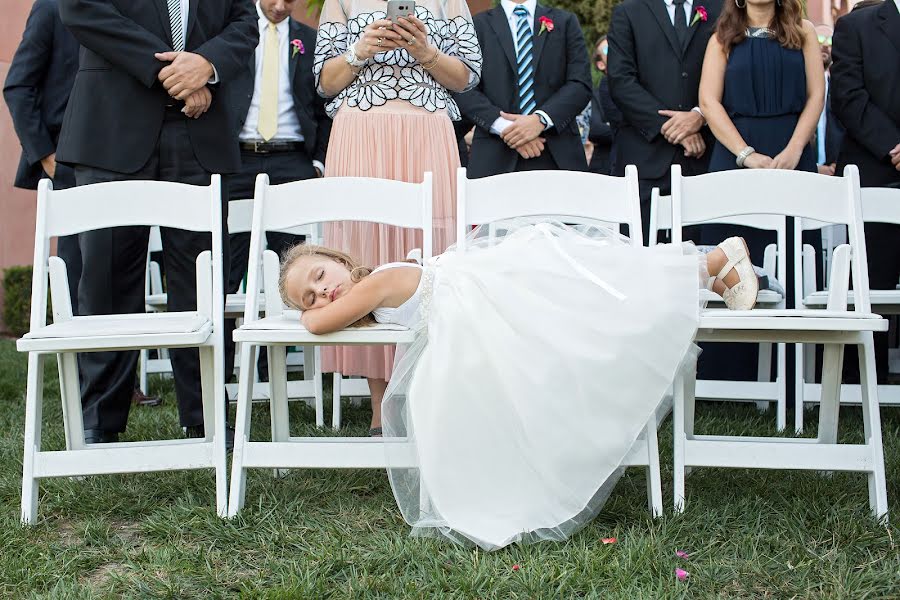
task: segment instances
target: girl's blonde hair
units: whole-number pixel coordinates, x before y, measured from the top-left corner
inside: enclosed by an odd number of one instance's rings
[[[287,281],[287,275],[294,263],[299,259],[305,257],[323,257],[334,261],[346,267],[350,272],[351,281],[357,283],[372,272],[372,268],[361,265],[359,260],[343,252],[323,246],[300,243],[287,250],[282,257],[278,286],[281,297],[285,304],[298,310],[303,309],[291,301],[288,297],[286,289]],[[350,327],[359,327],[373,324],[376,322],[373,315],[370,313],[350,325]]]

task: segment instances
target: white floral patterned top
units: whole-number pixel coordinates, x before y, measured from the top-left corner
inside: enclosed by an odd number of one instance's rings
[[[442,86],[403,48],[380,53],[369,59],[354,81],[331,100],[325,108],[332,118],[343,104],[363,110],[383,105],[393,100],[402,100],[432,112],[445,109],[452,120],[460,120],[459,110],[449,91]],[[430,43],[446,54],[459,59],[471,70],[466,90],[476,87],[480,79],[482,56],[466,0],[416,0],[416,16],[426,24]],[[365,27],[374,21],[386,17],[386,2],[382,0],[326,0],[321,15],[315,50],[314,72],[319,93],[324,96],[320,83],[320,76],[325,61],[345,53],[361,36]]]

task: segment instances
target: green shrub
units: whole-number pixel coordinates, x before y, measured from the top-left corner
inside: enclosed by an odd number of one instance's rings
[[[14,335],[20,336],[29,331],[32,275],[32,266],[15,266],[3,270],[3,285],[4,295],[3,318],[6,329]]]

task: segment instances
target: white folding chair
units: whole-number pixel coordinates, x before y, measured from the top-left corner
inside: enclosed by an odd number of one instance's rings
[[[757,381],[700,380],[696,382],[696,397],[709,400],[746,401],[756,402],[758,409],[765,411],[772,402],[776,407],[776,425],[778,432],[786,428],[786,414],[787,396],[785,344],[778,344],[776,379],[771,382],[772,343],[760,343],[757,367]],[[743,226],[775,233],[776,243],[767,245],[764,255],[763,268],[779,282],[786,281],[786,253],[781,250],[787,247],[786,232],[786,217],[779,215],[750,214],[746,215],[729,215],[697,223],[683,223],[683,225],[716,224]],[[672,196],[661,196],[657,187],[651,193],[649,237],[651,246],[656,244],[658,232],[672,229]],[[760,290],[757,304],[757,308],[780,309],[786,308],[786,298],[774,290]],[[724,306],[722,298],[712,290],[701,290],[701,298],[707,302],[707,306]]]
[[[848,225],[850,243],[834,252],[828,309],[819,311],[797,309],[737,311],[710,308],[702,312],[696,340],[701,341],[825,343],[824,378],[817,439],[694,435],[694,398],[696,367],[676,377],[673,410],[674,440],[674,499],[677,512],[684,509],[686,468],[696,467],[791,469],[865,472],[868,478],[870,508],[878,518],[886,517],[888,511],[881,429],[874,360],[873,332],[887,330],[887,321],[870,311],[866,252],[859,196],[858,170],[849,165],[843,177],[823,177],[811,173],[776,170],[736,170],[682,178],[680,167],[672,167],[673,214],[673,241],[682,242],[682,225],[731,215],[768,214],[806,218]],[[863,394],[864,443],[860,444],[837,444],[840,373],[845,344],[858,345]],[[851,260],[853,285],[858,294],[854,310],[846,310]]]
[[[581,172],[559,171],[536,171],[506,174],[471,180],[466,178],[466,169],[460,168],[457,174],[457,249],[464,252],[466,246],[466,235],[472,225],[492,224],[515,217],[548,216],[566,223],[609,226],[618,231],[619,224],[628,224],[631,235],[631,244],[636,247],[642,246],[642,236],[637,169],[629,164],[623,178]],[[648,506],[653,516],[662,515],[662,496],[657,431],[657,416],[653,415],[625,461],[624,465],[647,467]]]
[[[43,478],[119,473],[208,468],[216,471],[216,507],[220,516],[227,512],[223,346],[223,312],[215,299],[223,296],[220,190],[220,176],[214,175],[208,187],[150,181],[132,181],[101,183],[55,192],[49,180],[41,180],[38,195],[30,331],[16,343],[19,351],[28,352],[28,364],[21,520],[26,523],[34,522],[37,512],[39,480]],[[192,312],[148,313],[73,317],[63,260],[48,255],[50,238],[103,228],[152,224],[212,234],[212,251],[201,252],[197,258],[197,310]],[[85,445],[76,353],[139,349],[147,347],[199,347],[205,438]],[[44,362],[49,354],[57,354],[66,446],[63,451],[41,451]],[[52,295],[54,324],[46,324],[48,276]]]
[[[320,374],[316,376],[314,366],[318,363],[313,355],[319,351],[313,347],[306,347],[300,352],[288,352],[287,357],[287,366],[289,371],[303,369],[304,380],[292,380],[288,382],[288,400],[301,400],[309,401],[316,409],[316,422],[319,427],[324,425],[322,379]],[[250,233],[252,228],[253,199],[229,201],[228,228],[229,234]],[[226,297],[225,316],[229,319],[237,319],[241,323],[246,307],[247,294],[245,287],[237,292],[228,293]],[[314,224],[296,228],[274,229],[272,230],[306,236],[306,243],[318,244],[321,238],[317,226]],[[252,397],[254,401],[269,401],[271,396],[268,382],[259,382],[258,373],[254,368],[254,384]],[[229,401],[236,401],[238,394],[238,383],[230,383],[225,385]],[[240,347],[236,344],[235,355],[240,357]],[[258,306],[264,305],[265,301],[261,298]],[[262,281],[259,291],[262,295]]]
[[[864,223],[887,223],[900,225],[900,188],[861,188],[862,215]],[[798,432],[803,431],[804,409],[806,403],[818,403],[821,396],[821,385],[814,381],[814,346],[807,347],[797,344],[797,366],[796,395],[798,408],[795,413],[795,427]],[[804,295],[797,306],[820,309],[828,306],[829,292],[816,290],[816,264],[811,246],[803,248],[804,261],[797,265],[797,286],[803,285]],[[872,310],[882,315],[900,315],[900,284],[893,289],[870,290],[869,294]],[[878,385],[880,405],[900,405],[900,385]],[[840,397],[841,403],[858,405],[863,401],[859,384],[842,384]],[[833,228],[830,224],[807,219],[795,224],[796,230],[825,229]],[[854,292],[850,290],[847,297],[848,305],[854,305]]]
[[[247,468],[385,468],[385,444],[391,444],[392,457],[407,457],[409,467],[416,466],[412,443],[403,438],[293,437],[289,434],[286,382],[285,347],[293,345],[382,345],[413,342],[413,332],[403,327],[379,324],[321,335],[311,334],[301,326],[298,311],[285,309],[278,290],[279,258],[271,251],[263,251],[266,231],[333,221],[364,221],[422,230],[425,259],[430,258],[432,245],[432,175],[426,172],[421,184],[366,178],[324,178],[271,186],[265,173],[257,177],[250,247],[248,290],[258,289],[261,269],[264,273],[265,316],[260,319],[257,295],[249,294],[242,325],[234,333],[235,341],[241,343],[240,378],[230,494],[229,516],[235,516],[244,504]],[[270,373],[272,442],[249,441],[251,414],[252,371],[259,346],[267,346]],[[316,363],[316,374],[320,373],[320,365]]]

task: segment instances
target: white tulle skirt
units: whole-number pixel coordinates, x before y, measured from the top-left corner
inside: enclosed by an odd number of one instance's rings
[[[438,535],[491,550],[513,543],[566,538],[596,516],[622,471],[623,460],[663,398],[688,353],[692,353],[699,312],[698,278],[704,275],[706,259],[689,246],[632,247],[625,237],[597,227],[587,234],[560,223],[515,223],[498,234],[496,228],[475,230],[470,236],[466,253],[452,247],[425,269],[420,322],[415,343],[400,350],[383,407],[384,434],[414,440],[418,468],[404,468],[406,457],[392,457],[391,444],[385,444],[391,484],[399,506],[414,535]]]

